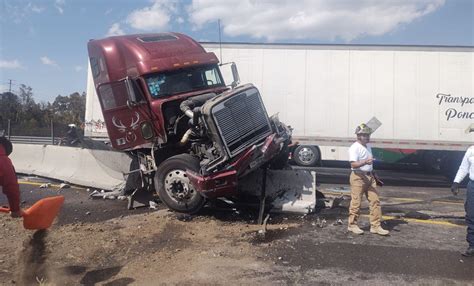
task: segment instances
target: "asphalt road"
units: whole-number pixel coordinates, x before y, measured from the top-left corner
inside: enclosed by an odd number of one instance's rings
[[[443,176],[424,173],[415,169],[398,167],[391,170],[380,170],[379,175],[386,184],[380,191],[384,218],[384,227],[391,231],[390,236],[382,237],[368,233],[369,228],[367,203],[363,203],[361,226],[367,233],[357,236],[348,233],[346,228],[349,187],[347,182],[349,171],[343,168],[316,167],[317,180],[320,184],[319,189],[328,197],[337,197],[342,198],[341,204],[331,209],[322,209],[317,214],[300,217],[287,215],[272,216],[272,221],[285,220],[297,222],[301,227],[289,230],[276,230],[268,232],[266,236],[253,242],[256,248],[263,244],[271,245],[262,260],[273,262],[277,271],[270,275],[280,284],[330,285],[347,284],[398,285],[403,284],[446,285],[474,285],[474,259],[462,257],[459,253],[466,249],[463,201],[465,194],[465,189],[456,198],[449,193],[449,184]],[[115,217],[126,216],[152,211],[146,207],[127,211],[127,201],[96,199],[90,199],[86,190],[82,188],[74,188],[59,190],[55,187],[41,189],[38,182],[27,181],[23,177],[21,187],[23,206],[27,207],[40,198],[58,194],[66,196],[66,202],[57,223],[61,225],[82,222],[101,222]],[[226,215],[206,216],[210,219],[229,220]],[[6,199],[1,195],[0,205],[6,205]],[[207,209],[205,214],[214,211]]]
[[[466,258],[459,254],[468,247],[465,241],[466,229],[464,222],[464,205],[465,189],[457,196],[452,196],[449,190],[450,184],[442,175],[427,174],[411,166],[396,166],[391,169],[382,169],[377,172],[386,185],[380,189],[382,208],[384,219],[383,227],[391,231],[389,237],[383,237],[369,233],[368,206],[366,202],[363,204],[361,226],[365,231],[364,235],[358,236],[347,232],[347,207],[350,203],[348,180],[350,171],[345,168],[316,167],[317,180],[320,184],[319,189],[328,196],[345,198],[339,207],[323,210],[303,223],[297,234],[283,237],[284,243],[280,243],[271,254],[277,263],[286,269],[284,277],[289,284],[353,284],[398,285],[403,284],[446,285],[474,285],[474,258]],[[342,224],[337,223],[338,218],[342,220]],[[318,225],[324,219],[326,223]]]

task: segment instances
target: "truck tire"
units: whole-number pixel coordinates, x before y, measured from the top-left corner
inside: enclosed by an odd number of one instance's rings
[[[195,190],[186,174],[186,170],[198,172],[200,168],[199,161],[196,157],[188,154],[181,154],[170,157],[158,166],[154,179],[155,190],[160,198],[166,205],[170,209],[179,212],[191,214],[198,212],[205,205],[205,198],[196,190]]]
[[[421,154],[419,163],[425,171],[430,172],[440,172],[441,170],[441,166],[443,161],[445,161],[446,154],[442,152],[438,151],[423,151]]]
[[[307,166],[305,167],[313,166],[320,161],[321,157],[321,156],[320,152],[318,148],[314,146],[305,145],[301,145],[294,149],[293,155],[292,157],[295,163],[300,166]]]

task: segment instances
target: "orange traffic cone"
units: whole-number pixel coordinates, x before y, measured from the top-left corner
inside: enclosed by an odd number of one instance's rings
[[[42,199],[37,202],[32,206],[23,212],[22,218],[23,216],[23,225],[25,229],[37,230],[38,229],[46,229],[50,227],[55,218],[59,214],[60,209],[64,202],[64,196],[55,196]],[[7,208],[0,208],[0,212],[9,213],[11,209]]]

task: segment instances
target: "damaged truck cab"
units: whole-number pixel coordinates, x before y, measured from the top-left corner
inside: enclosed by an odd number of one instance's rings
[[[111,143],[114,148],[129,153],[138,160],[140,173],[153,175],[153,185],[161,200],[171,209],[182,212],[193,213],[198,211],[208,199],[223,197],[231,198],[239,195],[237,189],[239,179],[264,165],[284,163],[288,157],[286,152],[291,139],[291,131],[275,117],[269,117],[257,88],[250,84],[239,86],[237,69],[232,65],[234,80],[230,88],[224,83],[217,58],[214,53],[207,53],[201,45],[186,35],[175,33],[161,33],[118,36],[88,42],[89,59],[95,87]]]

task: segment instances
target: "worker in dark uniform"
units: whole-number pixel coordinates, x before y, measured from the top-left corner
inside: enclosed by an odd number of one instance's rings
[[[459,191],[459,185],[468,174],[469,176],[469,181],[467,186],[465,206],[465,210],[466,214],[465,218],[467,226],[467,234],[466,239],[469,245],[467,249],[463,254],[463,256],[470,257],[474,257],[474,146],[471,146],[466,152],[464,156],[455,178],[451,188],[452,194],[457,195]]]
[[[11,142],[6,138],[2,135],[0,138],[0,185],[2,188],[3,192],[7,197],[9,203],[10,213],[12,217],[21,217],[22,211],[20,208],[20,194],[19,187],[16,175],[15,170],[11,161],[8,156],[13,150]]]

